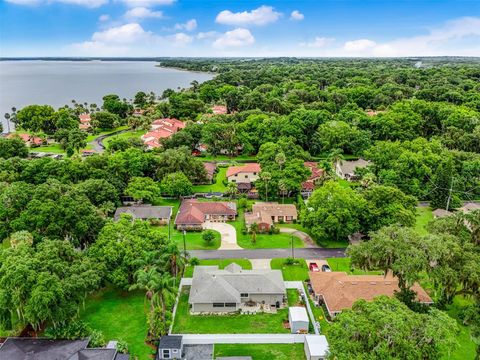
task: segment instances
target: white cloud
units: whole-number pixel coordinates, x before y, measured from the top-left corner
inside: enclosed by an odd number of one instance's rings
[[[291,20],[299,21],[304,20],[304,14],[297,10],[295,10],[291,12],[290,19]]]
[[[184,33],[179,33],[169,36],[169,40],[170,38],[172,40],[174,44],[173,45],[178,47],[182,47],[187,45],[191,43],[193,41],[193,37]]]
[[[201,40],[206,39],[215,38],[219,36],[219,33],[215,31],[210,31],[206,32],[199,32],[196,36],[196,38]]]
[[[359,52],[370,49],[376,46],[376,42],[368,39],[358,39],[360,40],[347,41],[344,45],[344,50],[348,51],[349,52]]]
[[[138,7],[130,9],[124,14],[125,18],[132,20],[146,18],[160,18],[164,17],[162,11],[153,11],[145,7]]]
[[[255,39],[249,30],[244,28],[237,28],[233,30],[228,31],[219,37],[213,44],[214,47],[219,49],[231,47],[238,47],[250,45],[254,43]]]
[[[176,0],[120,0],[128,6],[133,8],[138,7],[152,7],[162,5],[169,5],[173,4]]]
[[[130,23],[116,27],[113,27],[103,31],[95,32],[92,36],[92,40],[96,42],[128,44],[143,40],[153,35],[151,34],[153,33],[145,31],[138,23]]]
[[[110,15],[106,14],[104,14],[99,17],[99,21],[104,22],[108,21],[109,19],[110,21]]]
[[[193,31],[194,30],[197,28],[197,23],[196,19],[191,19],[184,23],[176,23],[174,29],[177,30]]]
[[[309,42],[304,42],[300,43],[300,46],[304,47],[319,48],[324,47],[334,42],[335,40],[334,38],[320,37],[315,37],[313,41]]]
[[[91,8],[95,8],[103,5],[109,2],[106,0],[47,0],[5,0],[8,2],[19,5],[32,6],[45,4],[56,3],[54,2],[60,3],[76,5]]]
[[[234,13],[229,10],[224,10],[219,13],[216,18],[216,22],[220,24],[243,26],[254,25],[260,26],[275,22],[279,19],[282,14],[278,12],[274,11],[274,7],[262,5],[258,8],[251,11],[247,11]]]

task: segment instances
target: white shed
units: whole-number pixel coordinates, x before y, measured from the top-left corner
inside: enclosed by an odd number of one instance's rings
[[[323,335],[312,335],[306,334],[305,339],[304,347],[306,358],[308,360],[324,360],[327,358],[329,346],[326,337]]]
[[[306,309],[303,307],[289,307],[289,320],[291,331],[291,333],[308,332],[309,326],[309,320]]]

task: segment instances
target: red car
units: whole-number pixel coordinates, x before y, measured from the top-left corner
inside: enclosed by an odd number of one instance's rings
[[[320,270],[317,264],[315,263],[310,263],[309,266],[310,271],[315,272],[320,272]]]

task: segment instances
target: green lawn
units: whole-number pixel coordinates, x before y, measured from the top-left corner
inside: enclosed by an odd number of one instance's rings
[[[281,270],[285,281],[305,281],[308,277],[308,270],[307,265],[304,259],[296,259],[300,262],[298,264],[290,265],[286,265],[285,262],[286,259],[280,258],[272,259],[270,264],[272,269],[276,269]]]
[[[330,323],[326,320],[327,318],[322,307],[318,306],[315,306],[315,305],[310,296],[307,298],[309,298],[310,306],[312,310],[314,318],[320,323],[320,328],[321,334],[325,335],[327,336]]]
[[[231,333],[239,334],[248,333],[287,333],[290,331],[283,326],[283,321],[288,320],[288,308],[278,310],[276,314],[271,314],[261,313],[253,315],[238,314],[226,315],[191,315],[189,312],[189,306],[188,302],[189,290],[184,288],[181,294],[177,308],[173,329],[173,333],[177,333],[211,334],[216,333],[220,334]]]
[[[327,261],[332,271],[341,271],[345,272],[349,274],[358,275],[366,275],[364,274],[376,275],[383,274],[383,272],[381,271],[365,271],[358,269],[351,269],[351,259],[349,258],[328,258]]]
[[[239,265],[244,269],[249,270],[253,269],[252,268],[251,262],[247,259],[223,259],[219,260],[216,259],[212,260],[200,260],[200,265],[205,265],[203,266],[212,265],[218,265],[220,269],[222,269],[233,262],[234,262]],[[184,273],[184,277],[192,277],[194,268],[193,266],[187,266]]]
[[[243,234],[242,230],[244,227],[244,213],[243,209],[239,209],[237,219],[233,222],[228,222],[235,227],[237,234],[237,242],[240,247],[248,249],[269,248],[291,248],[292,237],[293,239],[293,243],[295,248],[303,248],[305,243],[299,238],[290,234],[281,233],[277,234],[257,234],[256,241],[254,245],[252,242],[252,238],[251,234]]]
[[[108,288],[98,292],[87,299],[85,309],[80,313],[80,318],[89,324],[92,328],[97,329],[103,332],[107,341],[120,339],[126,341],[128,344],[130,354],[138,356],[139,360],[149,359],[149,355],[154,353],[154,350],[148,347],[145,343],[145,339],[147,331],[147,324],[144,309],[144,296],[143,292],[124,292]]]
[[[251,356],[253,360],[304,360],[305,358],[303,344],[298,344],[216,344],[214,348],[214,357],[227,356]]]
[[[227,179],[226,178],[227,167],[219,167],[217,173],[215,177],[215,183],[211,184],[197,185],[193,186],[193,191],[196,192],[206,192],[204,193],[213,192],[225,192],[227,187],[223,184],[223,180]]]
[[[178,211],[180,204],[180,200],[176,199],[170,199],[158,198],[153,201],[153,205],[158,206],[171,206],[173,207],[172,212],[172,220],[173,222]]]
[[[202,236],[202,232],[193,232],[195,231],[186,232],[185,239],[187,250],[214,250],[219,248],[221,243],[221,236],[219,232],[212,230],[215,234],[215,239],[212,243],[208,244],[203,240]],[[171,239],[177,243],[178,247],[182,250],[184,249],[183,232],[178,230],[174,229],[172,224],[170,229],[171,233]],[[168,236],[168,226],[152,226],[152,228]]]
[[[452,318],[456,319],[459,327],[460,331],[457,336],[457,341],[460,345],[449,356],[445,356],[441,359],[446,360],[471,360],[475,359],[476,351],[476,347],[470,336],[470,330],[468,326],[463,325],[459,319],[459,314],[462,309],[472,304],[474,302],[470,299],[467,299],[461,296],[456,296],[453,301],[451,305],[447,306],[447,312]]]
[[[104,144],[107,148],[109,142],[114,139],[124,139],[139,138],[147,132],[146,130],[131,130],[126,132],[108,137],[103,141]],[[90,140],[91,141],[94,139]]]
[[[429,207],[416,207],[417,211],[416,218],[415,228],[418,233],[422,235],[426,235],[427,234],[427,230],[426,228],[428,224],[433,218],[432,209]]]
[[[212,162],[210,161],[219,162],[231,162],[233,163],[237,161],[248,162],[246,161],[256,162],[256,156],[252,156],[242,155],[234,157],[230,157],[225,155],[220,155],[214,156],[210,155],[206,155],[204,156],[200,156],[199,159],[203,161],[205,161]]]

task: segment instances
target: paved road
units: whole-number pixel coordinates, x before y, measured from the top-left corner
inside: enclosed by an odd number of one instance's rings
[[[120,134],[132,130],[130,129],[126,129],[124,130],[116,131],[108,134],[102,135],[97,137],[92,141],[90,143],[95,151],[95,152],[99,153],[103,153],[105,149],[105,147],[103,143],[103,140],[108,137]]]
[[[200,259],[223,259],[236,258],[259,259],[286,258],[292,256],[292,252],[291,249],[244,249],[242,250],[193,250],[189,252],[192,257],[196,257]],[[335,249],[313,248],[294,249],[294,255],[296,258],[317,259],[323,259],[333,257],[345,257],[345,249]]]

